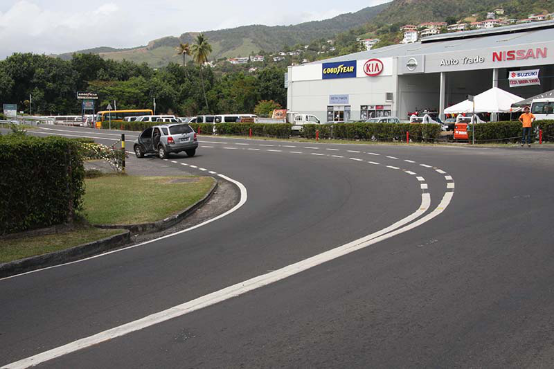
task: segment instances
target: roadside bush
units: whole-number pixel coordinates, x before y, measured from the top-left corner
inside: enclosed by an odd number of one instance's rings
[[[507,121],[503,122],[495,122],[475,125],[475,138],[476,142],[484,143],[485,142],[517,142],[521,140],[522,134],[522,124],[518,121]],[[542,120],[533,122],[533,131],[532,138],[533,142],[538,136],[538,130],[543,129],[543,141],[554,141],[554,120]],[[472,140],[472,131],[469,125],[468,132],[469,140]]]
[[[292,132],[291,128],[292,124],[271,124],[249,123],[223,123],[215,125],[216,133],[222,135],[227,135],[248,136],[252,128],[252,136],[263,137],[289,138]]]
[[[2,170],[0,181],[0,234],[5,234],[54,225],[72,221],[76,211],[81,209],[84,190],[84,170],[79,141],[58,137],[51,137],[41,138],[29,136],[8,135],[0,137],[0,166]]]
[[[205,123],[189,123],[189,124],[194,130],[196,132],[200,134],[207,135],[213,135],[213,129],[214,125],[213,124]]]
[[[405,124],[383,123],[342,123],[340,124],[319,125],[315,124],[303,126],[302,137],[313,139],[316,135],[316,131],[319,130],[319,137],[323,139],[367,140],[380,141],[404,141],[406,138],[406,132],[410,132],[410,139],[413,141],[433,141],[438,140],[441,131],[439,124]]]

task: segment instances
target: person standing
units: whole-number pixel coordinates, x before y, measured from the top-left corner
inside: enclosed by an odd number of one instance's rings
[[[527,105],[524,109],[524,113],[520,115],[519,120],[522,124],[523,129],[523,133],[521,145],[523,147],[525,143],[527,137],[527,141],[528,147],[531,147],[531,134],[532,124],[535,120],[535,116],[531,113],[530,114],[529,108]]]

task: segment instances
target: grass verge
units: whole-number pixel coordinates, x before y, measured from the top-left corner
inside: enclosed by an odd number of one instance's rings
[[[91,224],[138,224],[162,220],[187,208],[203,198],[211,188],[215,180],[211,177],[176,176],[166,177],[156,177],[150,176],[146,177],[114,175],[106,175],[96,178],[90,178],[86,180],[86,192],[84,198],[84,215]]]
[[[33,256],[41,255],[70,248],[106,238],[124,232],[121,230],[108,230],[91,227],[83,227],[71,231],[55,234],[4,240],[0,243],[0,263],[8,262]]]

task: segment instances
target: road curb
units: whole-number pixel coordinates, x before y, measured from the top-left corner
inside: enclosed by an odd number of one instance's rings
[[[0,264],[0,278],[4,278],[38,269],[49,267],[74,261],[88,257],[126,245],[131,242],[131,233],[145,233],[164,230],[173,226],[192,214],[206,203],[213,195],[218,187],[218,182],[216,179],[207,194],[200,200],[183,211],[177,214],[157,222],[132,225],[97,225],[98,228],[111,229],[123,229],[124,233],[109,237],[104,239],[73,247],[68,249]]]
[[[218,181],[214,180],[211,188],[205,196],[200,200],[183,211],[160,221],[149,223],[126,225],[94,225],[98,228],[109,229],[126,229],[133,233],[148,233],[165,230],[173,226],[192,214],[210,200],[218,187]]]
[[[127,230],[123,233],[96,241],[55,252],[0,264],[0,278],[4,278],[10,276],[27,272],[38,269],[57,265],[74,261],[100,253],[127,244],[131,239],[131,232]]]

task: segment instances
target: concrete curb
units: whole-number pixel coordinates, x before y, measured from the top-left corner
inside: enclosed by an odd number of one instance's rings
[[[173,226],[192,214],[206,203],[212,197],[218,186],[218,181],[215,179],[211,188],[203,198],[183,211],[160,221],[149,223],[126,225],[94,225],[98,228],[109,229],[126,229],[133,233],[147,233],[165,230]]]
[[[107,251],[114,248],[127,244],[131,239],[131,233],[127,230],[120,234],[96,241],[64,250],[5,263],[0,264],[0,279],[14,275],[23,273],[42,268],[49,267],[77,260]]]
[[[97,225],[98,228],[111,229],[120,229],[125,230],[124,233],[68,249],[0,264],[0,278],[4,278],[38,269],[49,267],[74,261],[95,255],[128,244],[131,240],[131,233],[145,233],[164,230],[178,223],[192,214],[207,202],[213,195],[218,186],[218,182],[216,179],[211,188],[203,198],[183,211],[177,214],[157,222],[132,225]]]

